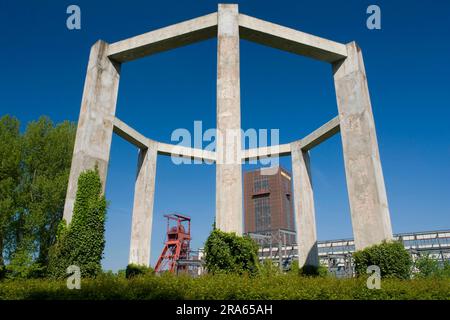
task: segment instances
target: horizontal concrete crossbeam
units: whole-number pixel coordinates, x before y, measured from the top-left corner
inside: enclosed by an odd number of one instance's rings
[[[307,151],[328,139],[340,131],[339,116],[337,116],[331,120],[320,127],[305,137],[301,139],[296,141],[300,144],[300,148],[304,151]],[[243,150],[242,155],[242,160],[246,161],[256,159],[261,159],[269,157],[283,156],[287,156],[291,155],[291,143],[274,146],[264,147]]]
[[[158,142],[158,154],[172,156],[177,156],[185,158],[195,159],[209,161],[216,161],[216,152],[210,151],[194,148],[186,147],[178,145],[174,145],[160,142]]]
[[[303,55],[312,58],[332,63],[333,62],[346,58],[347,54],[346,45],[322,38],[299,31],[279,25],[262,20],[242,14],[239,15],[240,34],[241,38],[272,47],[297,54]]]
[[[145,56],[172,49],[193,43],[211,38],[216,37],[217,33],[217,13],[212,13],[207,15],[162,28],[120,41],[113,43],[109,45],[108,56],[112,59],[119,62],[125,62],[137,59]]]
[[[109,58],[119,62],[126,62],[164,51],[212,38],[217,37],[218,14],[217,12],[182,22],[116,42],[109,45],[108,52]],[[275,48],[332,63],[347,57],[346,45],[276,24],[239,13],[239,32],[240,38],[248,40]]]
[[[163,155],[174,156],[186,158],[203,160],[212,161],[216,161],[216,156],[215,152],[211,151],[204,150],[165,143],[153,141],[135,130],[119,119],[115,118],[113,122],[113,131],[125,140],[129,142],[137,147],[141,149],[147,149],[150,143],[153,142],[157,143],[157,150],[158,154]]]
[[[161,142],[157,142],[158,155],[177,156],[185,158],[196,159],[207,161],[216,161],[216,152],[170,144]],[[298,140],[300,146],[303,151],[307,151],[328,139],[340,131],[339,117],[337,116],[302,139]],[[291,155],[291,143],[274,146],[270,146],[243,150],[241,159],[245,161],[257,159],[262,159],[270,157],[279,157]],[[141,149],[147,149],[151,139],[147,138],[117,118],[115,118],[113,122],[114,133]]]
[[[300,146],[303,151],[307,151],[311,149],[321,143],[330,138],[340,131],[340,125],[339,116],[337,116],[331,120],[320,127],[305,137],[300,140]]]
[[[113,122],[113,132],[132,144],[141,149],[147,149],[149,144],[149,139],[144,136],[126,124],[116,117]]]
[[[242,160],[245,161],[249,160],[262,159],[270,157],[285,156],[289,156],[291,153],[291,148],[290,144],[282,144],[282,145],[263,147],[244,150],[243,149],[242,156]]]

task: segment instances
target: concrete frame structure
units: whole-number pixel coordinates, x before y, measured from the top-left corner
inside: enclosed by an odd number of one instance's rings
[[[292,156],[295,208],[300,265],[318,265],[318,259],[314,203],[308,150],[341,131],[350,207],[356,248],[360,249],[392,237],[392,233],[385,189],[367,83],[361,51],[355,42],[345,45],[241,14],[236,4],[219,4],[217,12],[110,44],[98,40],[92,47],[86,77],[64,212],[64,220],[71,221],[79,174],[83,171],[98,166],[102,182],[105,187],[112,135],[113,131],[139,149],[138,166],[135,189],[129,263],[148,265],[149,261],[157,155],[173,155],[216,162],[216,226],[224,231],[242,233],[242,176],[241,161],[272,156]],[[218,38],[217,65],[217,127],[218,138],[215,152],[177,146],[150,140],[115,117],[121,63],[207,39]],[[239,45],[240,38],[330,63],[333,71],[339,115],[309,135],[290,144],[246,150],[241,150],[240,133],[230,138],[228,132],[240,128],[240,102]]]

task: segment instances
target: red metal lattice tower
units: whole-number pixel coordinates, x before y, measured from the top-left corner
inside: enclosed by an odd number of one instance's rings
[[[168,271],[174,274],[177,270],[177,261],[181,259],[188,259],[189,253],[191,236],[190,235],[190,217],[175,213],[173,214],[164,215],[167,219],[167,238],[161,254],[159,257],[155,267],[155,272]],[[178,269],[186,268],[184,266],[179,266]],[[176,221],[176,225],[172,224]]]

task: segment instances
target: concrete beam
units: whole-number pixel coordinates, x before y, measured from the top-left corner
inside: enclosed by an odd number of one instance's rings
[[[336,134],[340,131],[340,123],[339,116],[337,116],[331,120],[320,127],[305,137],[300,140],[300,145],[303,151],[307,151],[318,145]]]
[[[242,161],[253,160],[262,159],[270,157],[276,157],[289,156],[291,153],[291,144],[282,144],[282,145],[263,147],[244,150],[242,154]]]
[[[300,267],[307,266],[319,266],[319,260],[316,229],[314,200],[310,168],[310,163],[308,151],[302,151],[300,140],[292,143],[291,147],[292,151],[292,163],[294,203],[294,207],[296,226],[296,233],[298,248],[298,258]]]
[[[217,13],[212,13],[207,15],[186,21],[163,28],[120,41],[111,44],[108,51],[108,56],[115,61],[124,62],[133,60],[156,53],[165,51],[215,37],[217,32]]]
[[[353,42],[347,45],[348,58],[338,62],[333,65],[335,87],[340,120],[340,128],[343,147],[344,160],[355,244],[356,250],[362,249],[368,246],[392,239],[392,230],[386,192],[380,158],[373,115],[362,54],[360,48]]]
[[[203,150],[195,148],[191,148],[178,145],[174,145],[160,142],[158,142],[157,150],[158,148],[158,154],[170,156],[176,156],[185,158],[189,158],[193,160],[195,159],[214,162],[216,159],[216,153],[212,151]]]
[[[113,126],[114,126],[113,130],[115,134],[119,135],[121,137],[125,140],[131,143],[141,149],[145,149],[148,148],[149,143],[150,139],[147,138],[126,124],[116,117],[113,122]]]
[[[151,238],[152,232],[153,210],[155,185],[157,154],[157,143],[151,140],[146,149],[140,149],[138,158],[137,175],[135,185],[134,200],[132,220],[132,225],[129,258],[129,263],[133,264],[149,266],[150,260]]]
[[[113,129],[113,123],[115,114],[119,80],[120,74],[120,64],[111,61],[107,56],[108,44],[102,41],[97,41],[91,49],[84,87],[73,154],[66,197],[63,216],[67,223],[71,223],[79,176],[83,171],[95,168],[97,166],[102,183],[104,192],[105,188]]]
[[[347,56],[346,45],[322,38],[299,31],[272,23],[242,14],[239,15],[240,34],[241,38],[286,51],[331,63],[342,59]]]
[[[235,232],[240,235],[243,227],[242,204],[242,177],[241,154],[241,130],[240,97],[239,31],[238,6],[231,4],[218,4],[218,48],[217,71],[217,123],[216,154],[217,158],[216,165],[216,225],[218,229],[227,232]]]

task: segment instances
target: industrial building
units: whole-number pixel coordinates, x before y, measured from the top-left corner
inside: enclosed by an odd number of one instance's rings
[[[414,261],[422,255],[426,255],[442,263],[445,261],[450,261],[450,230],[437,230],[435,231],[428,231],[405,233],[394,234],[393,239],[402,242],[405,247],[410,253]],[[355,246],[354,239],[340,239],[338,240],[332,240],[318,241],[318,245],[320,264],[328,267],[329,272],[339,277],[352,277],[354,274],[354,265],[352,255],[355,251]],[[272,246],[271,237],[252,234],[248,234],[260,245],[259,254],[259,259],[262,260],[270,259],[280,266],[281,269],[289,269],[290,263],[298,258],[298,249],[297,244]]]
[[[294,212],[293,205],[291,175],[288,171],[281,167],[266,169],[259,169],[245,172],[244,177],[244,233],[249,234],[271,235],[273,244],[284,243],[282,244],[287,245],[295,243],[295,235]],[[279,230],[285,230],[281,237]]]

